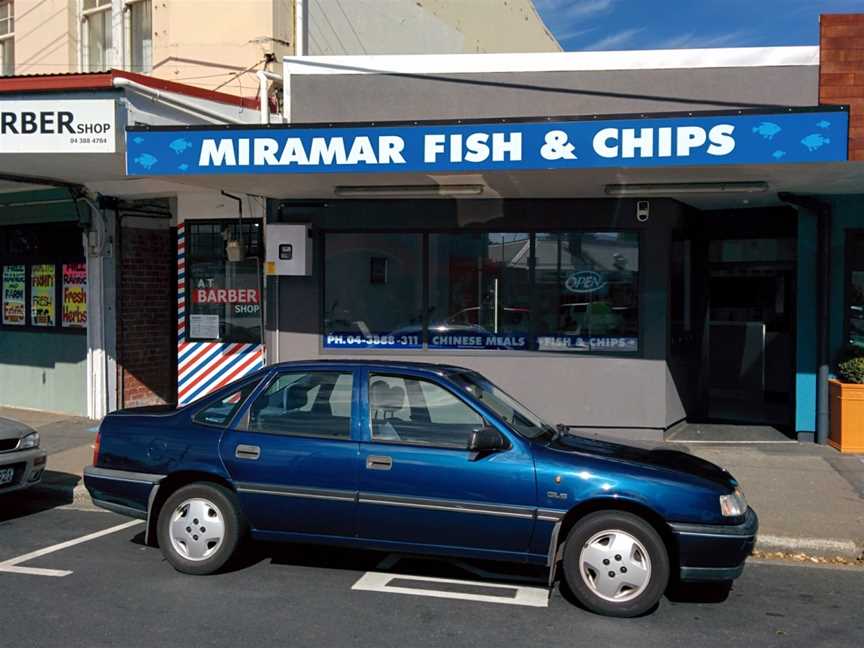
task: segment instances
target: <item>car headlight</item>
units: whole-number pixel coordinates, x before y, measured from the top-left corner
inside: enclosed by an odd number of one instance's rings
[[[40,436],[38,432],[34,432],[29,434],[22,438],[19,444],[19,449],[26,449],[35,448],[39,447],[40,441]]]
[[[739,517],[745,515],[748,507],[746,499],[740,488],[736,488],[734,492],[730,494],[720,496],[720,506],[722,515],[726,517]]]

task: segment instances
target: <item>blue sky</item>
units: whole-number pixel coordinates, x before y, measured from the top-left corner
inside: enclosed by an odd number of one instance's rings
[[[820,13],[864,12],[864,0],[534,0],[535,5],[549,28],[565,50],[606,50],[803,45],[818,45],[818,17]]]

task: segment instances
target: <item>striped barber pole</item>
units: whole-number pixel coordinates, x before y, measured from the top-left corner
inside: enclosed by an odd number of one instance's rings
[[[178,252],[177,321],[178,343],[178,404],[185,405],[202,397],[264,366],[264,348],[262,344],[207,342],[187,342],[186,317],[186,270],[185,255],[186,247],[185,224],[181,222],[178,226]]]

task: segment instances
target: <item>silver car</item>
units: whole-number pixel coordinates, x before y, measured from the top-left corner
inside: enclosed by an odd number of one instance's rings
[[[4,494],[31,486],[39,482],[46,467],[46,452],[39,447],[40,442],[39,433],[28,426],[11,419],[0,417],[0,494]]]

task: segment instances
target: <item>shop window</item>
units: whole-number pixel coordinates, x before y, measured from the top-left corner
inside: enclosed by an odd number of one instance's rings
[[[324,346],[332,348],[418,348],[422,346],[423,325],[422,236],[417,234],[353,233],[327,235],[325,244]]]
[[[82,9],[82,15],[84,38],[82,54],[84,69],[91,72],[108,70],[112,65],[112,0],[83,0]]]
[[[325,237],[324,348],[403,348],[501,350],[532,350],[569,352],[630,353],[639,351],[639,236],[636,232],[570,232],[552,233],[486,232],[409,234],[335,233]]]
[[[61,330],[72,332],[85,330],[87,325],[87,273],[80,228],[73,223],[0,227],[0,326],[14,330],[28,329],[44,331]]]
[[[262,343],[262,279],[261,275],[262,257],[262,234],[260,220],[239,222],[234,221],[187,222],[188,255],[187,260],[187,338],[196,341],[217,341],[235,343]],[[234,251],[229,259],[229,248]]]
[[[127,19],[128,49],[127,60],[132,71],[140,73],[149,73],[152,68],[152,48],[153,44],[152,17],[152,5],[151,0],[126,0],[124,7],[126,11]]]
[[[531,325],[530,236],[526,233],[499,233],[461,234],[433,234],[429,236],[430,281],[429,348],[528,349]]]
[[[849,233],[847,241],[847,293],[845,315],[846,334],[849,345],[860,352],[864,350],[864,232],[858,231]]]
[[[0,75],[5,76],[12,76],[15,72],[14,42],[15,38],[14,19],[14,2],[10,1],[0,2]]]
[[[639,256],[638,233],[567,232],[536,235],[536,293],[538,297],[538,346],[539,350],[572,351],[632,352],[638,351],[638,282]]]

